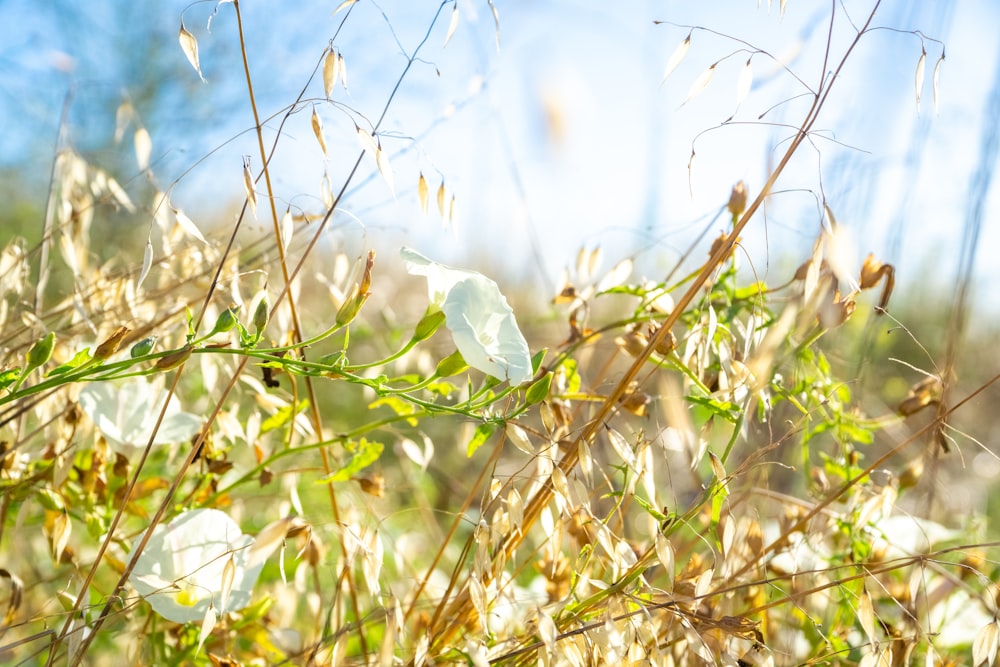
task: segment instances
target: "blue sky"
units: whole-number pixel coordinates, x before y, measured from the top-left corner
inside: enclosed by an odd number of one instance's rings
[[[447,4],[388,114],[381,140],[393,163],[395,198],[367,159],[330,236],[329,248],[391,247],[404,241],[442,260],[508,269],[550,286],[581,244],[601,245],[610,261],[636,252],[650,278],[665,272],[725,202],[732,184],[743,178],[754,194],[789,136],[808,104],[804,87],[763,53],[753,54],[754,85],[730,125],[719,127],[735,110],[737,76],[751,52],[737,38],[782,59],[810,87],[820,79],[830,8],[837,7],[832,54],[841,54],[872,2],[819,3],[790,0],[782,18],[776,1],[683,2],[495,2],[500,16],[500,49],[496,45],[492,15],[484,0],[459,0],[458,28],[445,48],[452,3]],[[942,47],[927,39],[926,82],[918,112],[913,82],[922,40],[906,32],[879,29],[866,37],[846,65],[819,123],[815,149],[804,151],[784,174],[764,216],[752,223],[744,239],[759,274],[782,282],[787,265],[805,257],[819,227],[818,195],[821,187],[838,220],[854,233],[860,257],[870,251],[898,266],[901,286],[919,290],[928,278],[950,284],[984,134],[984,108],[997,75],[999,6],[987,0],[942,3],[883,2],[874,25],[921,32],[946,44],[937,113],[931,103],[931,76]],[[242,192],[242,154],[257,155],[240,68],[232,6],[222,5],[209,33],[205,24],[215,4],[94,2],[84,7],[9,0],[1,5],[0,114],[7,132],[0,142],[3,165],[27,161],[23,172],[46,174],[65,91],[74,88],[69,139],[99,162],[115,163],[128,183],[128,161],[107,148],[118,100],[152,75],[166,92],[154,104],[138,97],[137,106],[152,135],[155,178],[162,188],[176,181],[174,199],[205,230],[225,226]],[[291,118],[273,164],[280,203],[319,211],[321,178],[338,185],[358,152],[352,124],[377,117],[410,52],[427,32],[438,3],[360,1],[334,41],[348,63],[348,87],[326,103],[318,78],[308,92],[324,122],[332,157],[325,161],[309,128],[311,106]],[[330,16],[335,2],[242,4],[257,95],[264,115],[279,112],[296,97],[344,15]],[[419,212],[415,182],[422,171],[435,189],[442,178],[457,200],[458,222],[453,228]],[[207,83],[202,84],[183,58],[176,37],[182,11],[186,26],[197,37]],[[998,246],[997,189],[991,181],[980,247]],[[711,29],[694,31],[688,56],[663,84],[664,63],[690,30],[654,20]],[[697,75],[719,60],[714,78],[701,95],[681,106]],[[981,257],[978,272],[984,281],[1000,280],[1000,268]],[[687,167],[693,144],[698,155],[689,178]],[[132,153],[127,140],[119,149],[126,158]]]

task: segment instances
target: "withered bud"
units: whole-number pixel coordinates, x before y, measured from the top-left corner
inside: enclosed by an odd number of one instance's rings
[[[616,338],[614,342],[632,357],[637,357],[643,353],[648,343],[648,339],[641,333],[637,331],[632,331]]]
[[[372,283],[372,271],[374,263],[375,251],[371,249],[367,256],[366,263],[359,283],[354,286],[338,311],[336,318],[337,325],[342,327],[353,321],[370,295],[370,290]]]
[[[167,355],[159,359],[153,367],[158,370],[171,370],[183,364],[191,356],[193,349],[192,345],[187,345],[182,348]]]
[[[107,359],[117,351],[122,341],[130,331],[129,327],[119,326],[105,341],[98,345],[93,354],[93,358],[100,361]]]
[[[821,307],[818,315],[820,323],[824,328],[831,329],[838,327],[848,320],[856,308],[856,303],[851,297],[842,297],[838,289],[834,294],[834,298],[832,302]]]
[[[362,491],[367,494],[379,498],[384,497],[385,493],[385,483],[384,476],[380,473],[375,473],[367,477],[353,477],[352,480],[358,483]]]
[[[709,257],[714,257],[717,252],[721,249],[729,237],[729,235],[725,233],[721,233],[713,242],[709,252]],[[737,238],[724,257],[719,261],[724,261],[732,256],[734,247],[741,240]]]
[[[641,391],[634,391],[624,396],[621,402],[622,408],[635,415],[641,417],[646,416],[647,407],[651,400],[649,395]]]
[[[869,253],[864,260],[861,270],[860,281],[860,285],[861,289],[868,289],[875,286],[879,281],[882,274],[883,263],[876,259],[873,253]]]
[[[561,290],[553,299],[552,303],[554,304],[569,303],[575,301],[577,297],[577,290],[572,284],[568,284],[561,289]]]
[[[660,355],[666,357],[677,348],[677,341],[675,336],[672,331],[668,331],[660,341],[655,345],[654,350]],[[648,337],[650,340],[654,339],[659,331],[659,327],[650,324],[648,328]]]
[[[919,482],[924,470],[924,460],[922,456],[921,455],[909,462],[898,475],[899,489],[902,490],[913,487]]]
[[[733,219],[734,223],[739,220],[746,208],[748,198],[748,194],[746,184],[741,180],[733,187],[727,207]]]
[[[890,264],[884,264],[877,260],[871,252],[865,259],[861,270],[860,283],[861,289],[868,289],[874,287],[884,278],[883,290],[878,306],[877,313],[882,314],[886,308],[894,287],[894,267]]]
[[[928,406],[939,402],[943,391],[943,384],[939,378],[931,376],[924,379],[914,385],[907,396],[900,404],[896,410],[899,415],[906,417],[916,413]]]

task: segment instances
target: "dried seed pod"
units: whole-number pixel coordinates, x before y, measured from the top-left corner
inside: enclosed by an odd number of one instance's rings
[[[727,207],[734,221],[737,221],[746,209],[748,194],[746,184],[741,180],[733,187]],[[747,65],[749,68],[749,60]]]
[[[130,331],[129,327],[119,326],[112,334],[112,335],[99,345],[95,350],[93,357],[98,360],[105,360],[115,353],[118,349],[122,341]]]
[[[897,408],[897,413],[905,417],[916,413],[928,406],[939,402],[943,391],[943,382],[935,376],[929,376],[911,387],[910,392]]]

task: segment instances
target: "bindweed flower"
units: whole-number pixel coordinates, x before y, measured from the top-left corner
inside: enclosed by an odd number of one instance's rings
[[[251,536],[242,534],[238,525],[224,512],[213,509],[199,509],[183,513],[169,524],[157,526],[138,560],[128,580],[159,615],[178,623],[203,620],[210,604],[221,614],[246,607],[250,602],[253,589],[263,564],[248,566],[249,546],[254,541]]]
[[[445,315],[446,325],[451,332],[458,350],[469,365],[491,376],[509,381],[513,387],[531,379],[533,373],[528,345],[516,322],[512,309],[494,281],[477,272],[453,268],[430,260],[414,250],[404,247],[400,252],[411,275],[423,275],[427,278],[431,308],[438,307]]]
[[[112,445],[145,447],[166,399],[166,392],[143,380],[135,380],[122,385],[116,385],[110,382],[98,382],[87,385],[80,393],[79,405],[105,437]],[[181,412],[176,396],[168,406],[166,413],[154,440],[154,444],[171,444],[188,440],[201,428],[202,420],[197,415]]]

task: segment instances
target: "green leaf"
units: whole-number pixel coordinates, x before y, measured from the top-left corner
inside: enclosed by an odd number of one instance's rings
[[[531,365],[533,372],[537,373],[538,369],[540,368],[545,356],[547,353],[547,348],[543,348],[533,355],[531,359]]]
[[[450,382],[445,381],[433,382],[424,387],[429,391],[445,398],[451,397],[454,393],[458,391],[458,387]]]
[[[475,452],[479,448],[492,436],[499,426],[496,422],[486,422],[481,424],[477,427],[473,437],[470,441],[467,448],[467,456],[471,457]]]
[[[670,518],[654,507],[649,502],[637,495],[634,495],[630,498],[639,505],[651,516],[658,521],[662,522]]]
[[[372,410],[384,405],[392,409],[397,415],[407,417],[406,422],[414,427],[418,425],[418,420],[410,416],[418,413],[416,407],[397,396],[392,395],[379,398],[369,404],[368,409]]]
[[[570,358],[566,358],[559,366],[565,374],[566,378],[566,395],[571,395],[579,393],[582,382],[578,369],[577,360]]]
[[[526,393],[526,403],[529,405],[534,405],[544,400],[547,396],[549,392],[553,376],[553,372],[548,372],[532,384],[528,389]]]
[[[307,408],[310,405],[308,399],[304,399],[296,405],[288,405],[281,408],[262,422],[261,427],[261,433],[266,433],[272,430],[283,427],[292,420],[297,413]]]
[[[6,389],[10,386],[15,383],[20,375],[21,371],[21,367],[17,367],[8,369],[0,373],[0,389]]]
[[[739,417],[740,410],[740,406],[732,402],[720,400],[714,398],[698,396],[686,396],[685,399],[690,402],[705,408],[714,415],[718,416],[731,423],[735,423]]]
[[[46,374],[46,378],[67,373],[89,362],[92,358],[88,347],[76,353],[71,360],[53,369]]]
[[[456,350],[455,352],[441,360],[438,364],[436,370],[437,375],[441,377],[451,377],[457,375],[466,371],[469,367],[460,353]]]
[[[333,482],[347,481],[364,469],[376,462],[380,457],[384,449],[384,444],[362,438],[357,441],[349,441],[344,445],[347,450],[353,454],[347,463],[334,473],[323,481]]]

